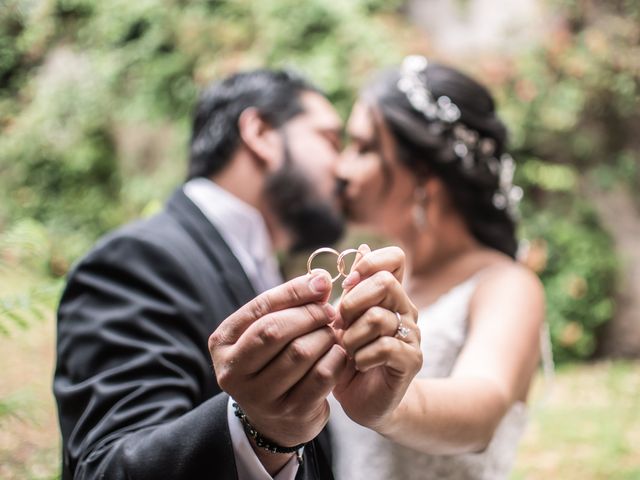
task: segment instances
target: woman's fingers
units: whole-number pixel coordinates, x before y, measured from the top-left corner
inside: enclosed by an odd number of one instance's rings
[[[354,358],[355,365],[358,371],[365,372],[373,368],[384,366],[400,378],[408,376],[414,376],[420,368],[422,364],[422,354],[419,347],[393,337],[383,336],[365,346],[356,352]]]
[[[392,273],[385,271],[379,271],[361,281],[343,296],[339,307],[339,311],[342,322],[343,328],[348,328],[352,323],[366,312],[371,306],[379,306],[391,311],[396,312],[411,319],[415,322],[417,315],[417,310],[406,294],[402,286]]]
[[[342,334],[342,344],[349,355],[353,356],[358,349],[382,336],[394,336],[397,332],[399,321],[397,315],[393,312],[382,307],[375,306],[370,308],[350,326],[351,327]],[[403,321],[403,327],[406,322]]]
[[[341,339],[341,343],[349,355],[353,358],[360,349],[382,337],[394,337],[399,341],[415,345],[419,345],[420,341],[420,333],[418,328],[413,320],[397,313],[378,306],[374,306],[369,309],[351,325],[349,329],[344,332]],[[398,331],[401,325],[406,333],[406,336],[401,336]]]
[[[353,266],[349,276],[343,282],[350,286],[352,278],[357,277],[361,279],[366,278],[380,271],[388,271],[400,282],[402,282],[405,269],[406,258],[404,252],[401,248],[394,246],[386,247],[372,251],[365,244],[359,248],[359,252],[364,253]],[[362,248],[366,246],[367,252]]]

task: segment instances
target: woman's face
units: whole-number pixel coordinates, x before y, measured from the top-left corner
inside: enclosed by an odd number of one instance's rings
[[[381,119],[374,121],[375,111],[361,101],[354,104],[347,126],[349,142],[338,163],[337,174],[347,184],[343,193],[344,205],[347,217],[355,223],[374,228],[378,232],[391,236],[398,236],[411,222],[411,213],[416,185],[414,175],[405,167],[398,162],[394,141]]]

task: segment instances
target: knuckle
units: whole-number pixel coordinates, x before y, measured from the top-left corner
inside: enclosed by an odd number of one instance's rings
[[[251,304],[251,313],[252,317],[258,319],[263,317],[270,313],[272,309],[271,305],[271,301],[267,295],[260,295],[253,300]]]
[[[257,334],[261,342],[265,345],[271,345],[279,342],[282,338],[282,330],[279,324],[275,318],[271,318],[267,317],[264,322],[258,330]]]
[[[329,368],[325,366],[319,366],[314,370],[314,375],[316,383],[323,387],[330,385],[334,382],[334,372]]]
[[[368,323],[371,328],[375,331],[379,333],[383,330],[386,322],[386,312],[383,308],[375,306],[370,308],[367,312]]]
[[[220,334],[219,334],[218,330],[216,330],[209,336],[208,341],[208,348],[210,353],[213,354],[214,350],[221,344]]]
[[[354,308],[355,304],[353,303],[355,303],[352,296],[348,295],[344,296],[340,303],[340,313],[343,314],[350,311]]]
[[[291,301],[297,304],[302,302],[303,298],[301,294],[296,287],[294,283],[290,282],[286,284],[286,290],[287,298]]]
[[[304,313],[305,317],[306,316],[313,321],[314,324],[321,323],[324,317],[322,310],[320,306],[316,304],[306,304],[302,306]]]
[[[293,363],[301,363],[306,361],[310,358],[311,354],[309,348],[306,343],[300,340],[295,340],[289,344],[287,351],[289,356]]]
[[[396,340],[395,339],[391,337],[386,336],[380,338],[380,351],[383,355],[387,356],[391,354],[395,348],[395,344]]]
[[[384,289],[388,289],[395,282],[395,278],[389,271],[384,270],[379,272],[374,275],[377,284]]]

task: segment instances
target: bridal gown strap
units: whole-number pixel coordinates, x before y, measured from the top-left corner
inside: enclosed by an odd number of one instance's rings
[[[527,406],[521,402],[512,405],[500,423],[487,449],[483,453],[445,456],[425,454],[389,441],[380,435],[351,421],[334,398],[330,398],[331,404],[331,416],[330,423],[334,456],[334,468],[336,480],[399,480],[452,479],[459,480],[474,479],[498,480],[508,478],[515,456],[518,443],[527,421]],[[479,278],[477,273],[442,296],[433,304],[419,313],[418,324],[421,332],[424,363],[417,377],[428,378],[444,378],[450,375],[467,336],[469,304]]]

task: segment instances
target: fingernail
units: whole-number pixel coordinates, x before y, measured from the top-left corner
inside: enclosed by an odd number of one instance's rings
[[[359,282],[360,278],[360,275],[358,271],[354,271],[350,273],[349,274],[342,283],[343,290],[345,288],[349,288],[355,285]]]
[[[332,304],[328,303],[323,304],[323,308],[326,314],[330,321],[333,321],[336,317],[337,312],[335,308]]]
[[[329,289],[330,285],[330,281],[326,273],[320,272],[316,273],[314,272],[311,277],[309,285],[311,290],[316,294],[325,292]]]

